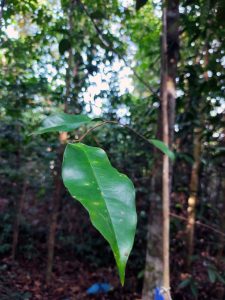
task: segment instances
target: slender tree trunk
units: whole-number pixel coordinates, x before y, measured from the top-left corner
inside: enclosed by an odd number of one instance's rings
[[[166,32],[167,36],[167,73],[168,79],[167,77],[168,108],[169,130],[169,144],[171,148],[174,141],[174,128],[175,120],[176,88],[177,66],[179,58],[179,0],[167,0],[166,3],[167,3],[166,16],[167,28]],[[172,178],[172,173],[171,174],[170,178]],[[171,167],[171,172],[173,171]]]
[[[16,252],[18,244],[19,233],[19,229],[21,220],[23,206],[26,194],[28,184],[26,180],[25,180],[23,184],[22,192],[20,197],[19,198],[17,202],[16,213],[14,225],[13,235],[12,250],[12,259],[14,260],[16,256]]]
[[[144,300],[154,299],[154,290],[156,286],[160,286],[162,282],[163,271],[162,252],[162,217],[161,210],[162,212],[161,183],[161,178],[162,168],[161,159],[161,155],[155,149],[155,155],[160,155],[159,159],[157,159],[154,165],[154,172],[151,179],[151,193],[150,200],[149,217],[147,231],[147,241],[146,258],[142,298]]]
[[[47,259],[46,280],[46,284],[50,283],[52,273],[54,256],[55,242],[56,233],[57,227],[59,210],[61,198],[62,190],[61,170],[61,166],[60,162],[62,161],[63,145],[60,145],[59,152],[57,156],[56,168],[54,178],[54,185],[55,189],[53,194],[52,203],[52,213],[51,211],[49,230],[47,245]],[[64,142],[61,139],[65,139],[64,133],[61,133],[60,136],[60,142]]]
[[[172,147],[174,138],[175,110],[177,65],[179,56],[179,0],[165,0],[163,8],[163,25],[162,48],[162,82],[161,101],[162,111],[163,133],[163,142],[170,147]],[[169,259],[170,247],[170,200],[172,181],[172,165],[170,165],[168,156],[164,155],[163,158],[162,191],[163,213],[163,287],[166,289],[165,298],[167,300],[171,299],[170,292],[170,257]]]
[[[188,257],[188,266],[190,266],[191,262],[191,258],[193,254],[194,248],[194,235],[195,227],[196,211],[196,207],[198,199],[198,195],[199,177],[199,173],[201,158],[201,129],[199,128],[195,128],[194,133],[193,154],[194,162],[192,167],[190,185],[190,194],[188,200],[188,212],[187,233]]]
[[[46,279],[46,284],[50,283],[52,273],[54,256],[55,242],[56,233],[58,220],[59,210],[61,199],[62,190],[61,167],[61,163],[63,154],[64,146],[67,140],[67,132],[62,132],[59,136],[60,146],[59,151],[57,156],[56,169],[56,174],[54,180],[55,192],[53,193],[52,204],[52,210],[50,219],[49,232],[47,246],[47,258]],[[71,94],[71,84],[73,64],[73,53],[72,46],[69,50],[68,62],[68,66],[66,72],[66,89],[64,105],[64,112],[68,112],[68,106]],[[72,17],[73,9],[73,3],[71,0],[68,13],[69,19],[68,21],[69,25],[69,30],[72,39],[72,34],[73,26],[72,21],[73,15]]]
[[[168,291],[163,295],[169,299],[170,295],[169,291],[170,285],[169,250],[169,218],[170,198],[172,179],[172,164],[170,166],[168,156],[163,156],[163,165],[158,163],[159,168],[157,174],[162,174],[162,176],[156,175],[159,178],[152,177],[151,192],[154,197],[153,201],[159,198],[157,205],[150,205],[150,215],[148,227],[147,244],[146,263],[143,290],[142,296],[143,300],[154,300],[154,287],[162,285]],[[163,19],[161,63],[161,112],[159,116],[160,125],[158,126],[163,133],[159,138],[163,138],[164,143],[171,147],[173,143],[174,135],[175,110],[176,88],[177,64],[179,56],[179,36],[178,32],[179,10],[179,0],[169,0],[163,2]],[[161,183],[162,191],[162,200],[159,192],[156,188],[160,179]],[[163,223],[163,229],[159,226]]]
[[[168,295],[170,286],[170,276],[169,253],[169,241],[170,233],[169,235],[170,225],[170,218],[169,214],[170,210],[170,182],[169,177],[170,173],[169,164],[169,159],[167,155],[163,155],[162,185],[162,195],[163,217],[163,288],[168,291],[168,293],[165,293],[165,299],[169,300]],[[167,6],[164,2],[163,13],[163,23],[162,46],[162,82],[161,101],[162,113],[163,135],[163,142],[169,147],[169,128],[168,107],[169,109],[168,100],[168,90],[170,82],[168,76],[167,48]]]
[[[67,134],[66,132],[62,132],[59,136],[60,145],[57,157],[56,166],[55,170],[56,174],[54,176],[54,184],[55,190],[53,194],[52,203],[52,213],[51,211],[49,230],[47,245],[47,258],[46,279],[46,284],[49,284],[51,279],[52,272],[53,266],[54,253],[55,245],[55,240],[57,227],[59,211],[60,203],[61,202],[62,188],[63,186],[61,176],[61,164],[63,156],[64,146],[67,140]]]
[[[56,173],[54,176],[54,184],[55,190],[53,194],[52,203],[52,210],[50,219],[49,232],[47,246],[47,260],[46,279],[46,283],[49,284],[51,279],[52,271],[53,267],[53,263],[55,244],[55,239],[57,227],[59,210],[61,198],[62,190],[61,167],[61,163],[63,156],[64,144],[66,143],[67,139],[67,132],[61,132],[59,136],[60,146],[59,151],[57,156],[56,167]],[[70,85],[67,81],[66,83],[66,99],[68,99],[69,95]],[[65,111],[66,113],[67,107],[67,100],[65,100],[64,112]],[[71,80],[69,76],[67,80]]]
[[[193,154],[194,162],[192,166],[190,185],[189,189],[190,191],[188,201],[188,207],[187,212],[188,218],[186,230],[187,234],[187,249],[188,253],[187,260],[187,268],[189,269],[191,266],[192,258],[194,251],[194,235],[195,231],[196,213],[196,208],[198,201],[199,179],[199,174],[201,161],[202,143],[202,127],[204,123],[204,114],[203,110],[204,104],[203,99],[200,98],[200,102],[196,114],[199,120],[199,127],[195,127],[193,133]],[[209,56],[208,50],[209,46],[207,40],[208,33],[206,33],[206,40],[205,49],[206,53],[204,59],[204,65],[206,69],[208,65],[208,54]],[[208,80],[208,73],[206,70],[204,73],[204,78],[207,83]]]

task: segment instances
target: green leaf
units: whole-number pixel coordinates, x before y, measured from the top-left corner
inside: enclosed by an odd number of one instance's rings
[[[207,272],[208,270],[208,273],[209,279],[211,283],[215,283],[217,275],[215,271],[210,268],[208,268]]]
[[[182,159],[180,160],[184,160],[188,163],[192,165],[194,162],[193,156],[192,158],[190,155],[183,153],[179,153],[178,155],[177,153],[177,158]]]
[[[134,187],[130,179],[126,176],[118,172],[110,163],[106,154],[102,149],[85,145],[81,143],[67,145],[64,155],[62,171],[62,175],[64,183],[71,195],[75,198],[86,208],[89,213],[91,221],[94,226],[103,236],[107,240],[111,247],[117,264],[122,285],[124,284],[125,273],[125,269],[127,261],[133,245],[137,220],[135,204],[135,192]]]
[[[159,140],[155,139],[150,139],[150,142],[157,148],[166,155],[172,160],[175,160],[175,156],[174,152],[173,152],[167,147],[165,143]]]
[[[198,290],[197,286],[195,282],[192,282],[190,286],[191,291],[193,295],[195,298],[196,300],[198,296]]]
[[[218,279],[221,283],[225,284],[225,278],[221,276],[217,271],[216,274],[216,275]]]
[[[36,134],[40,134],[48,132],[65,131],[71,131],[83,125],[88,124],[92,121],[88,116],[84,115],[74,115],[63,113],[59,113],[50,116],[45,119],[42,123],[40,128],[34,133]]]
[[[191,284],[191,282],[192,278],[190,277],[186,279],[181,282],[178,286],[179,289],[182,289],[186,287]]]

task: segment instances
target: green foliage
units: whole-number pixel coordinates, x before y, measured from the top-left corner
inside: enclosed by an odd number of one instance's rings
[[[188,289],[190,289],[192,294],[195,300],[196,299],[198,298],[198,285],[197,283],[191,275],[190,277],[189,277],[184,280],[178,285],[178,289],[190,288]]]
[[[171,160],[175,160],[175,154],[170,150],[169,149],[162,141],[154,139],[150,139],[150,142],[157,148],[170,158]]]
[[[211,283],[215,283],[217,275],[215,271],[213,269],[209,268],[208,267],[208,271],[207,269],[208,273],[209,279]]]
[[[213,284],[217,281],[221,282],[221,283],[225,284],[225,279],[219,272],[219,271],[215,265],[209,265],[207,269],[208,277],[209,277],[209,281]]]
[[[44,120],[41,126],[35,133],[38,134],[46,133],[48,132],[63,131],[68,132],[66,131],[71,131],[83,125],[88,124],[92,121],[91,120],[88,116],[82,115],[71,115],[63,113],[59,113],[48,117]]]

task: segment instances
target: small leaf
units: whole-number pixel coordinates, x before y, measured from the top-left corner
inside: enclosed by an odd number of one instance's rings
[[[190,285],[192,279],[190,278],[192,277],[190,277],[186,279],[181,282],[178,286],[179,290],[180,289],[187,287],[189,285]]]
[[[167,147],[165,143],[159,140],[155,139],[150,139],[150,142],[157,148],[166,155],[172,160],[175,160],[175,156],[174,152],[173,152]]]
[[[221,283],[225,284],[225,278],[221,276],[217,271],[216,274],[216,275],[218,279]]]
[[[192,282],[190,286],[190,288],[194,297],[195,297],[196,300],[198,296],[198,289],[195,283]]]
[[[59,113],[50,116],[45,119],[42,123],[40,128],[34,133],[36,134],[40,134],[48,132],[67,131],[65,132],[71,131],[83,125],[88,124],[92,121],[88,116],[84,115],[74,115],[63,113]]]
[[[209,279],[211,283],[215,283],[217,275],[215,271],[210,268],[207,270],[208,272]]]
[[[120,173],[114,168],[111,165],[106,154],[102,149],[85,145],[81,143],[67,145],[64,155],[62,171],[62,175],[64,183],[71,195],[75,198],[86,208],[89,213],[91,221],[94,226],[103,236],[107,240],[111,247],[117,264],[122,285],[124,284],[125,273],[125,269],[127,261],[133,245],[137,220],[135,204],[135,192],[133,184],[128,177]]]
[[[177,158],[183,160],[192,165],[194,162],[193,156],[192,158],[190,155],[183,153],[179,153],[177,156]]]
[[[59,53],[62,55],[71,48],[71,44],[69,40],[67,39],[62,39],[59,44]]]

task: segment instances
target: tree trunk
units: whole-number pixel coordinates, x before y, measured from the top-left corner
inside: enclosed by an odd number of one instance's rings
[[[162,187],[162,202],[156,187],[160,176],[155,174],[158,178],[152,177],[151,192],[154,196],[153,201],[159,198],[160,205],[150,205],[150,214],[148,228],[146,261],[143,291],[142,296],[144,300],[153,300],[154,294],[154,288],[162,284],[167,291],[164,296],[169,299],[170,295],[169,290],[170,285],[169,266],[169,219],[170,197],[172,181],[172,164],[170,166],[168,156],[163,157]],[[172,147],[174,136],[175,108],[177,64],[179,56],[179,33],[178,29],[179,13],[179,0],[169,0],[163,2],[163,19],[161,63],[161,109],[162,113],[159,118],[163,132],[163,139],[164,143]],[[161,174],[162,165],[156,173]],[[163,231],[160,226],[163,222]],[[163,253],[161,251],[163,243]],[[163,215],[161,212],[163,207]]]
[[[192,168],[190,184],[190,194],[188,200],[188,214],[187,231],[187,235],[188,257],[188,267],[190,267],[191,263],[191,259],[193,254],[194,248],[194,233],[195,227],[196,211],[196,207],[198,199],[198,193],[199,177],[199,173],[201,158],[201,129],[199,128],[195,128],[194,133],[193,154],[194,162]]]
[[[67,137],[64,132],[60,133],[60,137],[59,137],[61,145],[60,144],[59,152],[57,156],[56,168],[54,178],[54,184],[55,190],[53,194],[52,203],[52,213],[51,211],[49,230],[47,245],[47,259],[46,280],[46,284],[50,283],[52,273],[54,256],[55,242],[55,238],[56,234],[58,217],[61,198],[62,190],[61,169],[61,165],[63,150],[63,145],[66,141]]]
[[[165,293],[165,299],[169,300],[168,296],[170,285],[170,277],[169,254],[169,242],[170,218],[169,214],[170,208],[170,182],[169,177],[170,173],[169,164],[169,159],[167,155],[163,155],[162,180],[162,196],[163,218],[163,283],[162,281],[163,287],[167,293]],[[162,116],[163,142],[169,147],[169,128],[168,107],[169,109],[168,101],[169,89],[172,82],[168,75],[167,47],[167,6],[164,2],[163,15],[163,23],[162,46],[162,83],[161,98]]]
[[[204,113],[203,111],[204,103],[203,99],[200,99],[199,107],[197,109],[196,114],[198,118],[199,122],[199,127],[195,127],[193,133],[193,156],[194,162],[192,166],[190,185],[189,189],[190,191],[188,201],[188,207],[187,212],[188,218],[186,230],[187,234],[187,248],[188,252],[187,261],[187,268],[189,269],[191,266],[192,258],[194,251],[194,237],[196,217],[196,208],[198,201],[199,174],[200,166],[201,162],[202,142],[202,128],[204,125]],[[208,34],[206,31],[206,38],[205,49],[204,49],[206,53],[204,57],[204,63],[205,69],[208,65],[208,55],[209,55],[208,51],[209,47],[208,42]],[[208,73],[206,70],[204,73],[204,78],[207,83],[208,80]]]
[[[163,269],[162,254],[162,217],[161,210],[162,212],[161,185],[161,173],[162,166],[161,161],[159,158],[154,165],[154,172],[151,179],[151,194],[148,225],[147,230],[147,241],[146,258],[142,298],[144,300],[154,299],[154,290],[156,286],[160,286],[162,282]],[[155,155],[160,154],[155,149]]]
[[[169,144],[171,148],[174,141],[174,132],[175,116],[176,88],[177,66],[179,58],[179,0],[166,0],[167,6],[166,13],[167,31],[166,29],[167,38],[166,36],[167,42],[167,72],[168,80],[167,78],[168,108],[169,130]],[[172,172],[171,174],[170,178],[172,178]],[[171,170],[172,171],[172,167]]]
[[[55,239],[57,227],[59,211],[60,203],[61,199],[62,185],[63,187],[61,176],[61,162],[63,157],[64,145],[67,140],[67,132],[63,132],[59,134],[60,147],[59,152],[57,156],[56,169],[56,173],[54,181],[55,191],[53,194],[52,203],[52,210],[50,219],[49,232],[47,246],[47,259],[46,280],[46,284],[50,283],[52,273],[53,265],[54,254],[55,244]],[[73,64],[73,53],[72,46],[69,50],[68,62],[68,66],[66,72],[66,89],[64,105],[64,112],[68,112],[68,106],[71,94],[71,84]],[[72,21],[73,3],[71,0],[68,12],[69,20],[68,19],[69,26],[69,30],[72,39],[72,34],[73,26]]]
[[[50,219],[49,232],[47,246],[47,259],[46,280],[46,284],[50,283],[53,266],[54,251],[55,245],[55,240],[57,225],[59,210],[61,198],[62,186],[63,186],[61,176],[61,163],[63,156],[64,146],[62,146],[66,143],[67,139],[67,132],[61,132],[59,136],[60,146],[58,154],[56,160],[56,173],[54,176],[54,182],[55,190],[53,194],[52,203],[52,210]],[[66,81],[66,99],[69,99],[68,98],[70,86]],[[66,101],[65,99],[65,105],[64,110],[66,113],[67,105]]]
[[[24,181],[22,191],[22,193],[18,201],[17,200],[16,214],[15,218],[13,234],[12,251],[12,259],[15,260],[17,247],[18,244],[19,230],[21,219],[22,211],[25,198],[28,184],[27,181]]]

